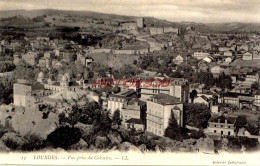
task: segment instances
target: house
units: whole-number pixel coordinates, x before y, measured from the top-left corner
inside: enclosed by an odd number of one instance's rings
[[[226,136],[234,136],[235,134],[234,130],[235,128],[234,126],[236,118],[230,117],[226,117],[223,115],[215,117],[211,117],[208,123],[208,126],[206,130],[205,128],[205,133],[209,135]]]
[[[145,119],[145,111],[146,104],[145,102],[140,100],[136,98],[131,100],[130,100],[124,103],[122,108],[121,111],[122,119],[122,123],[125,124],[127,120],[134,119],[140,119],[143,123],[144,125]]]
[[[36,59],[38,55],[38,53],[30,51],[22,55],[22,59],[27,63],[32,66],[34,66],[36,63]]]
[[[213,75],[215,77],[219,77],[219,75],[225,70],[221,67],[219,66],[215,66],[211,68],[210,71]]]
[[[211,63],[213,60],[213,58],[209,56],[206,57],[202,60],[206,62],[208,63]]]
[[[203,59],[207,57],[208,55],[209,57],[209,53],[203,52],[194,52],[193,56],[194,58],[202,60]]]
[[[248,52],[247,52],[243,54],[243,60],[252,60],[253,58],[253,57],[252,53]]]
[[[124,103],[132,97],[137,97],[136,92],[134,90],[130,89],[130,90],[127,89],[123,91],[116,94],[111,94],[108,99],[108,110],[110,110],[112,114],[118,109],[119,111],[120,109],[120,114],[123,107]]]
[[[145,125],[143,121],[140,119],[132,118],[128,120],[125,122],[125,123],[127,127],[127,129],[133,129],[134,127],[135,130],[139,130],[144,131],[145,129]]]
[[[230,63],[232,62],[232,58],[231,57],[227,57],[226,59],[225,57],[225,62]]]
[[[253,59],[256,60],[254,59],[259,60],[260,58],[260,53],[259,53],[256,51],[254,51],[253,54]]]
[[[207,96],[201,95],[203,96],[199,96],[194,99],[193,103],[205,104],[206,105],[209,107],[210,106],[210,102],[209,98],[205,97]]]
[[[233,55],[232,51],[228,51],[230,50],[224,52],[224,57],[232,57]]]
[[[175,65],[176,64],[180,64],[184,62],[184,58],[180,55],[178,55],[174,60]]]
[[[170,119],[172,112],[179,126],[183,126],[183,104],[175,97],[165,94],[159,94],[150,98],[147,102],[147,131],[163,137],[165,129],[168,127],[169,117]]]
[[[218,47],[218,51],[221,52],[230,51],[232,49],[228,47]]]
[[[220,110],[219,111],[219,106],[218,105],[214,105],[212,106],[211,107],[211,113],[216,114],[218,114]]]
[[[242,83],[245,84],[252,85],[254,83],[259,83],[259,75],[257,71],[251,71],[253,72],[248,72],[245,76],[245,81]]]

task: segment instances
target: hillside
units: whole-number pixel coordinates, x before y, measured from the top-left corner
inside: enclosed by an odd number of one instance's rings
[[[116,26],[121,22],[126,22],[135,21],[136,17],[132,16],[127,16],[121,15],[100,13],[88,11],[81,11],[61,10],[45,9],[40,10],[12,10],[0,11],[0,18],[12,18],[8,21],[0,21],[0,25],[9,26],[20,26],[24,27],[37,26],[43,25],[45,21],[57,26],[74,26],[85,27],[92,26],[89,24],[98,24],[103,25],[107,27]],[[227,32],[231,33],[240,32],[260,32],[260,24],[256,23],[240,23],[236,22],[226,23],[209,23],[209,24],[189,22],[172,22],[151,17],[145,17],[145,24],[148,26],[153,26],[157,27],[168,26],[178,27],[179,28],[189,26],[195,26],[196,31],[204,33],[216,33]],[[33,22],[32,19],[38,16],[46,16],[43,22]]]

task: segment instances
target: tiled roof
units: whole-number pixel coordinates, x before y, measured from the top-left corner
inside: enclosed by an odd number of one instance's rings
[[[237,118],[231,117],[226,117],[223,115],[216,117],[211,117],[209,121],[209,122],[218,123],[225,123],[225,120],[227,120],[227,123],[230,124],[234,124],[236,119]]]
[[[162,93],[158,94],[152,97],[153,98],[149,101],[152,101],[158,103],[162,105],[170,105],[177,104],[181,103],[179,99],[175,97],[171,96],[167,94],[163,94]]]

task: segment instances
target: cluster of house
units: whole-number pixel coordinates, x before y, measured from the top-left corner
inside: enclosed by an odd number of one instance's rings
[[[180,126],[183,126],[183,103],[192,103],[205,104],[211,109],[212,117],[209,121],[209,125],[207,129],[206,128],[204,133],[216,135],[234,135],[234,128],[235,118],[223,116],[223,108],[228,106],[229,110],[233,106],[239,109],[256,107],[254,108],[258,109],[260,105],[260,93],[253,94],[246,94],[235,92],[229,92],[222,94],[214,87],[209,90],[205,90],[203,84],[189,84],[187,80],[180,78],[171,79],[169,85],[165,87],[158,86],[149,86],[149,87],[137,85],[133,87],[128,88],[120,84],[116,86],[122,90],[117,93],[107,87],[103,88],[92,86],[93,82],[80,78],[74,79],[67,73],[58,75],[56,80],[51,76],[46,77],[43,72],[40,72],[36,82],[32,83],[25,80],[19,80],[14,86],[14,105],[17,107],[25,107],[26,109],[36,109],[43,104],[49,104],[58,108],[60,113],[66,108],[62,102],[63,100],[70,101],[79,100],[83,97],[100,103],[104,109],[110,110],[112,114],[119,109],[123,124],[127,128],[134,128],[138,130],[145,130],[160,136],[164,136],[164,131],[167,127],[172,113],[174,115],[177,121]],[[197,94],[194,99],[191,99],[190,94],[191,92],[196,90]],[[141,75],[137,78],[145,80],[151,78],[148,76]],[[161,76],[157,76],[157,79],[165,79]],[[98,94],[96,90],[102,90]],[[113,83],[111,88],[116,87]],[[101,79],[101,77],[97,77],[97,79]]]

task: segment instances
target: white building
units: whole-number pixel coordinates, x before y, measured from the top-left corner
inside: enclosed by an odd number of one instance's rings
[[[169,120],[171,116],[172,112],[178,124],[178,125],[183,126],[183,105],[177,98],[164,94],[158,94],[147,101],[147,131],[163,137],[165,129],[168,127]]]

